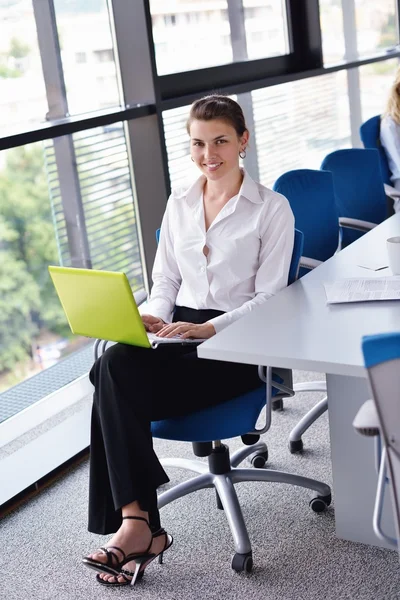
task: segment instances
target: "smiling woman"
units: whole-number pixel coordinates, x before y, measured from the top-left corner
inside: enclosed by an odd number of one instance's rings
[[[192,158],[202,175],[190,185],[173,191],[164,214],[152,276],[153,282],[150,298],[142,318],[147,330],[165,338],[176,336],[207,339],[262,303],[286,286],[294,239],[294,218],[286,198],[253,181],[239,165],[239,158],[245,151],[249,137],[241,107],[227,96],[213,95],[197,100],[192,106],[187,124]],[[151,421],[186,415],[220,403],[260,386],[257,367],[198,359],[196,349],[189,345],[163,344],[163,352],[118,344],[109,348],[94,364],[89,377],[95,386],[91,439],[91,467],[89,513],[89,530],[101,534],[116,532],[106,547],[84,558],[85,565],[98,572],[97,582],[110,586],[132,585],[141,577],[147,565],[172,544],[172,537],[161,528],[156,491],[168,478],[153,450],[150,429]],[[168,381],[174,386],[174,394],[168,394]],[[186,400],[190,389],[190,405]],[[131,393],[134,381],[135,397]]]

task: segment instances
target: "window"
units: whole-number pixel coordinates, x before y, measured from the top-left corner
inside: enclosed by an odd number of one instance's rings
[[[336,149],[350,147],[350,125],[346,73],[341,71],[331,74],[287,83],[252,92],[255,129],[255,134],[260,182],[270,188],[277,178],[287,170],[299,168],[307,168],[318,169],[325,155]]]
[[[199,174],[198,170],[190,159],[190,146],[189,137],[186,130],[186,123],[189,111],[189,106],[186,106],[169,110],[163,112],[163,120],[165,137],[168,156],[168,164],[171,188],[179,187],[181,185],[185,185],[186,181],[192,180]]]
[[[114,54],[112,49],[105,49],[101,50],[94,50],[93,53],[96,62],[105,63],[114,61]]]
[[[54,0],[58,33],[61,50],[62,65],[67,94],[68,114],[77,114],[96,110],[106,107],[119,105],[120,101],[109,16],[106,0],[93,0],[89,3],[84,0],[76,0],[72,3],[61,0]],[[106,88],[99,84],[99,77],[107,77],[109,84]],[[87,57],[87,61],[77,60],[78,55]],[[78,61],[81,65],[79,69],[75,68]]]
[[[362,120],[364,121],[373,116],[380,114],[385,110],[386,104],[389,94],[399,63],[398,59],[391,59],[386,61],[366,65],[359,67],[362,116]]]
[[[143,272],[124,129],[121,123],[10,150],[2,154],[0,169],[0,346],[0,422],[87,372],[91,365],[93,340],[72,335],[47,270],[48,264],[125,271],[134,290],[143,288]],[[28,378],[39,374],[33,385],[34,392]],[[11,387],[21,383],[16,391]]]
[[[87,61],[87,57],[86,52],[76,52],[75,57],[76,55],[76,63],[81,64],[86,62]]]
[[[47,110],[47,103],[34,16],[32,2],[22,3],[18,0],[10,0],[5,3],[0,1],[0,21],[1,25],[0,46],[0,136],[10,130],[14,130],[17,126],[22,129],[31,124],[44,121]]]
[[[164,15],[164,22],[166,26],[174,26],[176,23],[176,16],[172,14],[168,14]]]
[[[322,33],[323,55],[324,64],[327,65],[337,63],[344,60],[345,50],[342,4],[340,0],[319,0],[321,33]]]
[[[358,51],[360,56],[367,55],[395,46],[398,42],[398,37],[396,23],[396,0],[381,0],[377,2],[374,0],[355,0],[357,36],[357,41]]]
[[[66,384],[84,372],[79,370],[70,377],[70,371],[67,365],[45,378],[34,379],[38,386],[33,390],[29,385],[8,391],[14,385],[41,373],[69,355],[73,351],[80,351],[89,341],[85,338],[73,338],[47,271],[48,264],[60,264],[56,221],[60,218],[54,212],[48,186],[48,175],[53,189],[59,186],[57,171],[46,168],[46,151],[41,143],[8,150],[3,154],[0,175],[0,229],[2,242],[0,248],[0,420],[5,420],[34,401]]]
[[[250,59],[264,58],[281,55],[288,52],[285,0],[243,0],[244,14],[237,10],[228,11],[230,0],[207,0],[200,3],[193,0],[188,0],[184,3],[176,3],[176,15],[170,13],[171,8],[166,8],[167,3],[163,0],[150,0],[153,28],[153,34],[156,50],[157,71],[159,75],[186,71]],[[159,16],[164,18],[164,28],[159,25]],[[160,52],[160,47],[169,46],[166,53]],[[233,29],[235,38],[234,50],[231,38]],[[185,12],[186,22],[180,18]],[[238,31],[243,33],[237,38]],[[230,44],[224,43],[227,38]]]
[[[348,0],[344,6],[342,0],[319,0],[320,10],[320,17],[323,45],[324,64],[330,64],[340,62],[345,58],[351,60],[370,55],[389,49],[398,44],[398,38],[396,22],[396,0],[381,0],[377,2],[373,0]],[[344,20],[348,27],[349,32],[347,44],[348,48],[346,53],[346,42],[344,34]]]
[[[261,0],[257,2],[253,0],[243,0],[247,46],[247,58],[254,59],[283,55],[289,53],[287,31],[285,3],[280,0]]]

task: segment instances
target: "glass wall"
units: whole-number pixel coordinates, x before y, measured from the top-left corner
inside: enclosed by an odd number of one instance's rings
[[[167,3],[163,0],[150,0],[150,4],[157,69],[159,75],[192,70],[229,63],[233,61],[271,57],[285,54],[289,52],[285,4],[284,0],[215,0],[206,0],[201,3],[195,0],[179,0],[173,3]]]
[[[43,384],[43,395],[53,391],[86,372],[92,358],[92,340],[72,334],[47,270],[48,265],[75,266],[126,272],[134,291],[144,287],[141,254],[124,128],[122,122],[111,126],[87,131],[5,151],[0,154],[0,415],[9,416],[18,408],[4,392],[16,384],[59,363],[59,367],[50,371],[46,379],[36,380],[37,387]],[[79,365],[66,375],[61,361],[87,344],[91,346],[82,357]]]
[[[359,68],[360,80],[360,87],[362,114],[363,122],[374,115],[381,114],[385,109],[388,96],[397,70],[399,66],[399,59],[391,59],[386,61],[362,66]]]
[[[92,361],[92,340],[72,335],[47,269],[49,264],[121,271],[126,273],[134,291],[144,286],[142,257],[126,124],[119,122],[0,151],[0,422],[87,372]],[[106,0],[54,0],[54,29],[43,26],[52,19],[51,4],[29,0],[0,0],[0,133],[5,134],[11,127],[21,129],[42,123],[50,112],[53,117],[98,110],[120,104],[109,14]],[[47,39],[38,41],[37,31],[43,31]],[[54,54],[59,46],[61,55]]]
[[[54,0],[58,34],[60,42],[62,64],[66,87],[69,114],[74,114],[92,111],[120,104],[120,99],[117,80],[114,49],[111,34],[110,21],[106,0],[76,0],[72,2],[65,0]]]
[[[345,71],[332,74],[283,84],[252,92],[254,111],[255,132],[260,182],[270,187],[281,174],[288,170],[299,168],[310,168],[318,169],[326,154],[336,149],[350,146],[350,123],[347,85]]]
[[[369,0],[355,0],[357,37],[357,45],[359,56],[370,55],[377,51],[387,49],[393,47],[398,44],[398,32],[396,22],[396,0]]]
[[[0,3],[0,22],[1,26],[0,43],[0,136],[11,130],[17,125],[28,128],[32,123],[44,121],[47,109],[46,93],[42,71],[40,55],[32,1],[8,0]]]
[[[50,281],[47,271],[48,264],[58,264],[59,259],[51,206],[48,191],[43,145],[38,143],[13,149],[0,153],[2,163],[0,170],[0,306],[0,393],[15,384],[49,366],[61,357],[68,343],[65,317]]]
[[[320,12],[320,19],[322,39],[323,49],[323,59],[326,66],[343,61],[345,53],[344,27],[342,5],[341,0],[320,0],[319,4]]]
[[[352,60],[366,56],[370,56],[377,52],[392,50],[399,42],[396,7],[397,0],[340,0],[319,0],[321,29],[323,44],[324,65],[329,65],[342,61],[347,55],[347,59]],[[347,31],[347,42],[345,38],[345,23]]]

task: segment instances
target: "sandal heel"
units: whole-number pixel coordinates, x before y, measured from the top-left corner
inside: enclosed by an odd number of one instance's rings
[[[142,561],[137,560],[135,570],[132,578],[130,583],[131,587],[133,587],[138,579],[139,574],[141,566],[142,566],[143,562],[145,562],[144,560]]]

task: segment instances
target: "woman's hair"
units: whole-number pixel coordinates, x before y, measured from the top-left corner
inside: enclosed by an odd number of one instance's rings
[[[383,116],[390,116],[396,123],[400,124],[400,68],[398,68],[395,78],[391,88],[385,111]]]
[[[217,94],[213,94],[204,97],[197,100],[192,104],[186,125],[187,131],[190,135],[190,127],[193,120],[198,120],[209,121],[215,119],[220,119],[230,124],[235,130],[239,139],[247,129],[242,109],[238,103],[226,96]]]

